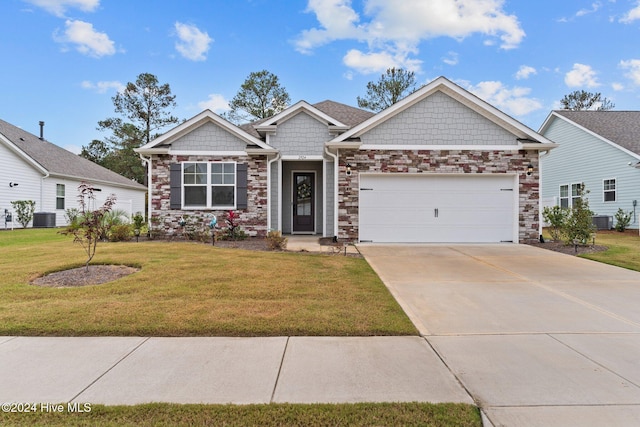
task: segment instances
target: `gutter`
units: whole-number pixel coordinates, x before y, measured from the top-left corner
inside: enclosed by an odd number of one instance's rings
[[[267,162],[267,173],[268,177],[267,181],[268,185],[267,192],[267,202],[267,233],[271,227],[271,215],[272,195],[272,191],[271,191],[273,183],[272,182],[271,175],[272,163],[281,160],[281,154],[278,150],[275,157]],[[282,192],[278,190],[278,202],[281,203]],[[281,173],[280,169],[278,171],[278,177]],[[278,208],[278,213],[280,212],[280,208]],[[278,230],[278,231],[282,232],[282,230]]]

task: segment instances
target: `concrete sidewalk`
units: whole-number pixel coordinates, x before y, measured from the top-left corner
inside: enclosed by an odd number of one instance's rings
[[[130,405],[149,402],[197,403],[229,403],[240,404],[282,402],[301,403],[380,402],[452,402],[473,403],[471,398],[425,340],[420,337],[324,337],[206,338],[84,337],[0,337],[0,402],[57,403],[69,402],[114,405]]]

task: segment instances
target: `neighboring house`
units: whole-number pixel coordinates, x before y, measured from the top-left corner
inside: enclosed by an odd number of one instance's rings
[[[328,100],[312,105],[302,101],[268,119],[239,127],[206,110],[137,150],[149,160],[149,211],[171,235],[180,232],[180,219],[184,216],[199,217],[202,225],[212,213],[222,224],[226,210],[238,210],[241,227],[251,235],[264,236],[268,230],[279,230],[286,234],[316,234],[348,241],[399,242],[529,242],[539,240],[539,151],[551,150],[555,145],[542,136],[446,79],[441,77],[377,115]]]
[[[548,204],[571,207],[581,185],[585,184],[590,209],[598,216],[613,217],[619,208],[633,213],[631,228],[638,228],[638,214],[640,210],[637,204],[640,199],[640,111],[581,111],[559,110],[551,112],[543,124],[539,132],[560,145],[549,154],[541,156],[542,182],[542,197]]]
[[[117,198],[114,208],[123,210],[130,214],[138,212],[145,212],[145,201],[146,187],[81,157],[45,140],[42,136],[44,122],[40,124],[40,138],[0,119],[0,229],[5,228],[5,210],[12,211],[11,201],[22,200],[32,200],[36,202],[35,211],[41,215],[36,215],[34,226],[66,226],[65,209],[79,208],[77,187],[84,181],[93,185],[97,191],[95,204],[98,208],[111,193],[115,194]],[[21,227],[14,215],[12,223],[13,227]]]

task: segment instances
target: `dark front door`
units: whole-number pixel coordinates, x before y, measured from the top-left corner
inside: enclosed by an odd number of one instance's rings
[[[314,221],[314,213],[315,209],[314,202],[315,197],[314,178],[314,173],[306,172],[294,172],[293,177],[293,225],[292,232],[315,232]]]

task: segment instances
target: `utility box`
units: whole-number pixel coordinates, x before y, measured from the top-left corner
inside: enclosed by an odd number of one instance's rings
[[[33,220],[33,228],[54,228],[56,225],[56,213],[44,212],[38,212],[34,213]]]
[[[608,230],[613,229],[613,218],[612,216],[600,215],[596,215],[592,217],[592,221],[595,226],[596,226],[597,230]]]

